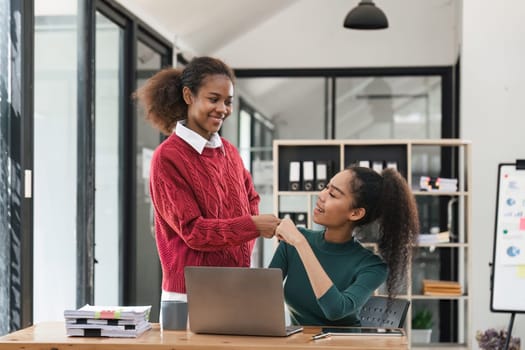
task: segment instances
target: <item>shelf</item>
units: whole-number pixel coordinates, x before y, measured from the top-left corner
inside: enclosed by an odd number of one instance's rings
[[[412,300],[468,300],[469,296],[467,295],[431,295],[433,296],[427,295],[411,295]]]
[[[279,190],[278,195],[289,196],[303,196],[312,195],[316,195],[320,192],[318,191],[280,191]]]
[[[416,245],[419,247],[423,247],[442,248],[468,248],[468,244],[466,243],[420,243]]]
[[[456,191],[452,192],[440,191],[419,191],[413,190],[412,193],[416,196],[468,196],[469,193],[465,191]]]
[[[381,139],[375,139],[335,140],[312,140],[299,139],[295,140],[278,140],[280,146],[306,146],[345,145],[368,145],[409,144],[413,146],[462,146],[471,145],[470,141],[459,139],[387,139],[389,140]]]
[[[412,344],[412,348],[414,348],[420,350],[435,350],[439,349],[446,350],[464,350],[468,349],[467,345],[462,343],[440,343],[432,342],[434,343],[422,344]]]

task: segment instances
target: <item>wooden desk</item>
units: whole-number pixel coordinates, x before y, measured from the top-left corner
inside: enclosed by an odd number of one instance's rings
[[[345,336],[321,339],[313,341],[310,336],[319,332],[319,327],[305,327],[305,331],[286,337],[262,337],[195,334],[189,331],[165,331],[161,334],[158,323],[153,325],[153,329],[136,338],[96,338],[66,337],[64,322],[43,323],[0,337],[0,349],[5,350],[108,350],[170,350],[189,349],[193,350],[212,349],[240,349],[263,350],[290,349],[358,349],[362,350],[371,349],[379,350],[384,349],[394,350],[399,349],[408,349],[408,344],[406,336],[402,337]]]

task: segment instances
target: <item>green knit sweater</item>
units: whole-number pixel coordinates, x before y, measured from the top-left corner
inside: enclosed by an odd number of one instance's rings
[[[284,242],[280,242],[269,267],[282,269],[285,280],[284,293],[293,324],[308,325],[349,326],[359,326],[360,322],[357,316],[362,306],[379,286],[387,279],[387,267],[381,258],[365,248],[356,239],[340,244],[324,241],[324,231],[315,231],[299,228],[306,238],[317,258],[334,284],[321,298],[316,299],[305,269],[296,249]]]

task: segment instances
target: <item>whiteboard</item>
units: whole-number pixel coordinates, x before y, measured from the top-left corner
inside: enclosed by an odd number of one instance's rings
[[[498,171],[498,184],[496,208],[495,233],[494,239],[493,254],[491,298],[491,310],[498,312],[525,312],[525,169],[521,169],[521,163],[519,160],[518,167],[514,164],[499,164]]]

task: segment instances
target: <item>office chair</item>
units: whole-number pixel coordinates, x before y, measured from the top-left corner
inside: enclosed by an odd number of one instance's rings
[[[376,327],[399,328],[403,328],[410,301],[405,299],[393,299],[389,308],[387,310],[388,302],[388,297],[372,296],[363,306],[360,312],[359,317],[361,322],[361,326],[366,327]]]

